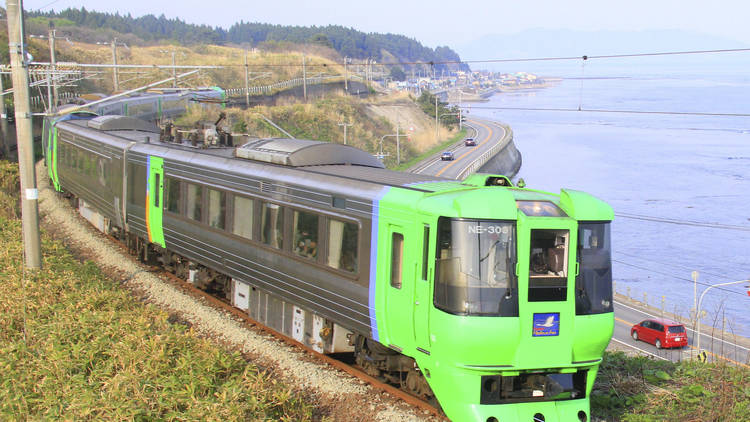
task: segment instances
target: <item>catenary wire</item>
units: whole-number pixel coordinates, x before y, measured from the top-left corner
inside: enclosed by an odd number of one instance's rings
[[[712,117],[750,117],[750,113],[720,113],[698,112],[685,112],[667,111],[645,110],[621,110],[599,109],[577,108],[544,108],[522,107],[485,106],[475,106],[471,105],[470,109],[495,110],[530,111],[574,112],[606,113],[627,114],[640,114],[663,115],[701,116]]]
[[[750,227],[717,223],[709,223],[696,221],[672,219],[661,217],[656,217],[638,214],[622,213],[614,213],[618,217],[639,220],[671,224],[710,228],[730,230],[741,231],[750,231]]]
[[[688,279],[683,277],[675,276],[675,275],[663,272],[633,264],[628,263],[617,259],[612,259],[612,261],[631,267],[643,270],[649,272],[658,274],[679,280],[683,281],[687,281],[691,283],[695,283],[692,279]],[[744,294],[739,292],[721,287],[716,287],[717,290],[721,290],[726,292],[735,294],[745,296]],[[697,284],[708,287],[712,286],[710,284],[698,281]]]
[[[683,264],[675,264],[665,263],[654,259],[650,259],[645,257],[620,251],[621,250],[613,250],[614,253],[625,256],[661,265],[662,266],[667,266],[679,269],[689,270],[691,271],[696,269]],[[726,278],[726,276],[719,274],[706,271],[700,269],[700,274],[712,276],[721,279]],[[738,265],[735,263],[727,263],[727,265]]]

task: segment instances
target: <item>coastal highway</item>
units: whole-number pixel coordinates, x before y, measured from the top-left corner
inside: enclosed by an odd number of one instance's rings
[[[630,335],[630,327],[648,318],[657,318],[661,316],[661,312],[652,308],[640,306],[638,302],[622,297],[615,300],[615,324],[613,337],[610,343],[611,348],[622,350],[627,349],[659,359],[676,361],[693,358],[696,354],[697,333],[686,325],[689,345],[682,349],[658,349],[651,344],[633,340]],[[430,157],[411,168],[412,172],[449,178],[456,178],[482,154],[490,148],[505,138],[506,130],[503,126],[490,120],[471,118],[465,123],[473,132],[477,145],[473,147],[464,145],[463,140],[446,149],[454,152],[455,161],[440,161],[440,154]],[[720,335],[720,325],[716,331],[707,326],[701,329],[701,348],[707,352],[708,360],[717,361],[749,367],[750,363],[750,341],[743,338],[734,338],[730,335]],[[471,132],[466,136],[473,136]]]
[[[462,171],[468,167],[490,148],[503,140],[506,135],[506,129],[498,123],[488,120],[471,118],[466,120],[465,125],[469,128],[467,137],[473,137],[478,145],[474,146],[465,146],[463,140],[446,149],[453,152],[455,159],[452,161],[441,161],[440,154],[430,157],[414,166],[408,171],[428,175],[432,175],[455,179],[459,177]]]

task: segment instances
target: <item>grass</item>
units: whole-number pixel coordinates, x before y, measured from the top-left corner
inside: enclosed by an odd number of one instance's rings
[[[395,170],[403,171],[414,165],[420,161],[445,149],[462,139],[466,136],[467,130],[463,129],[456,133],[451,137],[443,142],[436,145],[430,149],[417,156],[412,157],[407,161],[400,164],[399,166],[395,167]]]
[[[644,422],[649,421],[730,421],[748,420],[750,413],[750,369],[722,364],[704,364],[694,361],[684,361],[677,363],[640,357],[628,357],[622,352],[606,352],[591,397],[591,410],[594,417],[610,421]]]
[[[0,312],[0,420],[29,419],[212,420],[311,420],[313,409],[287,387],[246,361],[238,353],[230,352],[199,336],[187,325],[170,323],[175,318],[151,305],[141,302],[123,287],[107,278],[92,261],[79,262],[62,244],[43,232],[42,241],[44,268],[36,272],[24,272],[20,222],[16,217],[16,200],[4,190],[0,193]],[[14,165],[0,161],[3,178],[14,173]]]

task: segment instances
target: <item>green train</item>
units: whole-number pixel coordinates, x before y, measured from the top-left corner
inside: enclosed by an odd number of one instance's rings
[[[234,304],[255,319],[323,353],[351,352],[365,372],[439,404],[451,420],[491,422],[523,420],[552,421],[589,420],[589,395],[614,326],[610,245],[611,207],[587,193],[564,189],[557,195],[517,186],[502,175],[475,174],[464,181],[389,171],[372,155],[349,146],[297,139],[227,139],[218,144],[187,143],[171,137],[152,124],[125,116],[98,116],[80,113],[47,123],[44,148],[50,177],[56,189],[76,199],[81,213],[99,229],[122,239],[142,260],[158,264],[202,288],[223,292]]]

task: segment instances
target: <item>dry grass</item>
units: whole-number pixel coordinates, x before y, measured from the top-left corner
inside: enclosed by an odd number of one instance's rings
[[[138,300],[118,284],[110,280],[90,261],[82,262],[75,259],[59,241],[54,241],[43,231],[44,269],[36,272],[24,272],[22,262],[21,223],[16,219],[0,215],[0,332],[0,419],[129,420],[311,420],[312,408],[292,393],[290,389],[246,362],[239,354],[229,352],[198,336],[189,327],[171,323],[170,315]],[[3,174],[12,173],[12,164],[0,163]],[[11,196],[0,190],[0,198]]]

